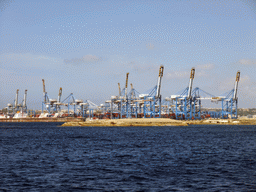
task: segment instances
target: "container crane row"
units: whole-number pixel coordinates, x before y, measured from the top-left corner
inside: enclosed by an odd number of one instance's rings
[[[62,101],[63,90],[61,86],[59,89],[57,99],[50,98],[46,90],[46,84],[44,79],[42,79],[43,91],[42,108],[42,112],[39,118],[50,117],[62,117],[66,116],[79,117],[87,117],[91,118],[98,115],[99,118],[109,118],[113,119],[118,118],[171,118],[191,120],[210,117],[211,118],[220,118],[225,119],[230,118],[235,119],[239,116],[237,115],[238,99],[238,86],[240,78],[240,71],[237,71],[234,86],[232,90],[219,97],[204,91],[198,87],[193,88],[193,86],[195,75],[195,68],[192,66],[190,73],[188,86],[180,92],[174,95],[167,97],[162,101],[161,89],[162,77],[163,79],[164,66],[160,65],[158,73],[157,82],[154,87],[146,91],[141,94],[134,89],[133,83],[130,83],[130,92],[128,89],[129,71],[125,77],[125,85],[122,90],[119,82],[118,85],[118,94],[113,96],[103,104],[99,105],[99,106],[89,100],[76,99],[72,93]],[[17,118],[27,114],[27,89],[25,90],[23,99],[20,105],[18,100],[19,94],[19,89],[17,89],[14,101],[13,101],[7,105],[7,116]],[[221,102],[221,111],[211,111],[201,106],[201,102],[206,100],[209,100],[216,103]]]

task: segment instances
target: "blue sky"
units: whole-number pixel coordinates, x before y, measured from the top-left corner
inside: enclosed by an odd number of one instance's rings
[[[256,3],[252,0],[231,0],[221,1],[209,0],[201,1],[155,0],[127,1],[123,0],[115,1],[97,0],[91,1],[73,0],[47,0],[43,1],[29,0],[2,0],[0,4],[0,82],[0,108],[4,108],[7,104],[14,101],[16,89],[20,89],[19,101],[21,102],[25,89],[28,89],[28,107],[35,109],[41,107],[42,95],[42,78],[46,83],[46,90],[51,98],[57,98],[59,86],[63,88],[63,98],[73,93],[76,98],[83,99],[88,99],[98,104],[102,103],[112,95],[118,95],[118,81],[124,88],[126,72],[130,72],[129,81],[138,92],[142,93],[156,85],[159,66],[164,65],[164,75],[162,83],[162,92],[163,98],[174,94],[187,87],[189,80],[189,74],[192,67],[196,68],[194,87],[198,87],[214,95],[219,95],[228,91],[234,87],[236,71],[241,70],[241,79],[238,92],[239,102],[239,107],[256,107],[256,13]]]

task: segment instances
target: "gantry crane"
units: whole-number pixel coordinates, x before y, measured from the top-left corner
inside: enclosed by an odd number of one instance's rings
[[[199,115],[194,114],[198,112],[198,110],[196,110],[196,106],[199,106],[200,109],[201,101],[202,100],[197,100],[198,96],[196,97],[193,96],[192,91],[193,86],[193,82],[195,75],[195,70],[194,66],[191,70],[190,77],[189,86],[180,94],[175,95],[171,95],[171,97],[169,100],[171,101],[172,105],[172,111],[176,112],[175,113],[176,119],[193,119]],[[199,117],[197,118],[200,118],[200,114]]]
[[[118,96],[111,96],[111,100],[107,100],[105,103],[105,105],[103,104],[100,105],[101,110],[107,119],[108,118],[127,118],[136,117],[135,102],[136,95],[138,95],[138,93],[133,87],[131,83],[131,90],[128,94],[128,81],[129,73],[126,73],[125,86],[121,91],[120,84],[119,82],[118,85],[118,90],[119,92]]]
[[[237,95],[238,89],[238,85],[240,78],[240,71],[237,71],[235,83],[234,89],[231,90],[226,97],[221,99],[222,103],[222,108],[221,117],[224,119],[229,118],[233,119],[237,119],[238,115],[237,117],[238,98]]]
[[[7,110],[8,116],[12,116],[10,117],[14,116],[14,114],[18,111],[19,111],[20,104],[19,106],[18,101],[18,99],[19,89],[16,90],[16,95],[13,103],[8,103],[7,106]]]
[[[24,97],[22,105],[22,113],[25,112],[23,113],[27,113],[27,90],[25,90]]]
[[[162,109],[161,104],[161,96],[160,91],[162,78],[163,76],[164,66],[161,65],[159,69],[159,72],[157,84],[154,88],[147,93],[145,94],[140,94],[139,97],[140,98],[139,105],[139,113],[141,117],[141,115],[142,109],[143,111],[144,118],[151,117],[149,118],[156,117],[161,117],[161,113]]]
[[[18,100],[19,89],[17,89],[16,94],[15,102],[14,106],[15,112],[19,111],[19,107]]]
[[[61,101],[62,91],[62,87],[60,87],[57,101],[56,105],[58,113],[62,112],[61,111],[61,105],[62,105]]]
[[[57,99],[50,99],[50,98],[46,91],[45,86],[45,81],[46,80],[42,79],[43,85],[43,95],[42,110],[42,114],[44,113],[44,109],[46,109],[49,114],[46,114],[47,116],[51,114],[56,112],[57,110]]]

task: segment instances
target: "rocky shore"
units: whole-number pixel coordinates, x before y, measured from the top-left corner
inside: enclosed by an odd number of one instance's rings
[[[101,127],[108,126],[106,127],[112,126],[110,127],[119,126],[180,126],[199,125],[209,125],[213,124],[214,125],[218,124],[223,125],[256,125],[256,119],[229,119],[225,120],[221,119],[217,119],[197,120],[176,120],[164,118],[149,118],[147,119],[141,118],[137,119],[122,119],[94,120],[87,120],[83,122],[77,122],[69,121],[71,122],[66,122],[61,126],[80,126]]]

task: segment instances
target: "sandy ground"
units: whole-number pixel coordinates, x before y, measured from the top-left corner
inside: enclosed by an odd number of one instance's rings
[[[164,118],[141,118],[137,119],[115,119],[109,120],[111,119],[105,120],[88,120],[88,119],[84,122],[67,122],[62,125],[63,126],[95,126],[99,127],[104,126],[153,126],[179,126],[200,125],[218,124],[225,125],[256,125],[256,119],[237,119],[233,120],[229,119],[224,120],[222,119],[217,119],[197,120],[176,120]]]

